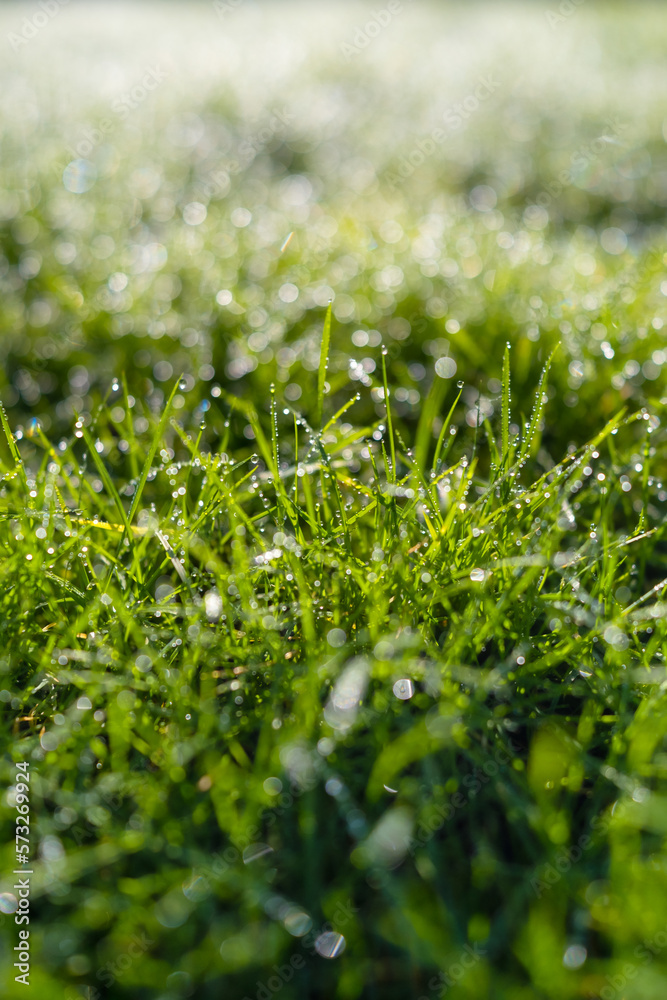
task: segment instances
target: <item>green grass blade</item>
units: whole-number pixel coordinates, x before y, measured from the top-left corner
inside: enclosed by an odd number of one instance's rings
[[[444,439],[450,425],[452,416],[461,396],[462,389],[460,389],[442,425],[436,447],[432,465],[432,472],[436,473],[439,460],[443,445]]]
[[[324,433],[333,426],[334,426],[343,414],[361,398],[358,392],[357,394],[340,407],[336,413],[327,423],[322,430],[322,433]]]
[[[15,439],[8,422],[4,406],[0,400],[0,418],[10,452],[15,463],[16,471],[20,471],[24,484],[27,488],[27,482],[25,470],[21,456]]]
[[[510,349],[508,343],[505,349],[504,355],[502,381],[502,427],[501,436],[501,462],[504,464],[509,464],[509,428],[511,416],[510,415]]]
[[[431,386],[421,411],[415,436],[414,459],[415,466],[420,469],[425,468],[433,423],[434,419],[439,411],[446,392],[447,384],[446,380],[436,375]]]
[[[130,536],[130,526],[124,506],[115,485],[110,476],[105,464],[97,450],[91,436],[80,418],[78,418],[81,424],[81,431],[83,439],[103,483],[109,497],[113,502],[117,510],[122,523],[128,536]]]
[[[386,349],[383,345],[382,352],[382,366],[385,408],[387,416],[387,425],[390,444],[391,460],[391,468],[389,481],[395,484],[397,472],[396,465],[396,456],[394,434],[389,396],[386,367]]]
[[[329,359],[329,353],[331,330],[332,303],[330,303],[328,307],[324,323],[321,346],[318,376],[317,410],[316,421],[317,426],[322,427],[324,395],[326,378]]]
[[[143,466],[140,479],[132,501],[127,521],[131,525],[139,505],[147,479],[150,470],[158,447],[163,437],[170,418],[172,403],[179,386],[180,378],[178,378],[175,383],[166,403]]]
[[[558,348],[558,344],[552,352],[544,367],[537,392],[528,430],[525,432],[518,460],[519,465],[532,453],[533,447],[538,431],[541,418],[545,404],[545,395],[548,377],[554,355]]]

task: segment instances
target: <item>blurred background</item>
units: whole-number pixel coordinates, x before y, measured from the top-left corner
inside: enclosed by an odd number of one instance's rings
[[[666,13],[661,4],[564,3],[308,3],[230,0],[208,3],[44,2],[0,5],[2,131],[0,142],[0,396],[20,434],[36,419],[53,438],[69,430],[75,412],[90,413],[124,372],[135,395],[157,412],[169,380],[183,374],[187,391],[175,404],[197,421],[222,388],[263,402],[271,379],[296,407],[316,369],[324,309],[333,298],[332,392],[351,381],[372,388],[381,342],[386,341],[400,418],[410,426],[440,358],[443,377],[463,377],[468,423],[495,411],[503,346],[512,342],[515,390],[521,403],[554,343],[562,342],[550,389],[562,399],[561,416],[545,442],[558,452],[574,437],[582,411],[599,423],[624,399],[658,397],[663,362],[664,264],[667,176],[664,120]],[[612,318],[618,302],[637,325],[633,338]]]

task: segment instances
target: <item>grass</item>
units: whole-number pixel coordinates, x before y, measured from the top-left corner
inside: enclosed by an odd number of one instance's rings
[[[354,38],[357,12],[308,14],[307,56],[277,63],[270,53],[290,51],[280,4],[257,27],[251,5],[239,5],[216,36],[209,11],[192,4],[187,18],[165,12],[157,42],[153,13],[138,6],[131,35],[106,12],[92,28],[66,8],[0,74],[7,123],[0,189],[0,737],[3,788],[14,784],[16,761],[30,761],[31,985],[39,996],[77,999],[388,1000],[490,997],[494,1000],[661,999],[667,970],[665,838],[667,834],[665,323],[663,57],[667,18],[651,7],[651,29],[628,8],[580,7],[557,36],[516,8],[507,38],[505,5],[480,17],[452,9],[412,9],[343,69],[334,41]],[[173,56],[167,80],[78,169],[86,190],[62,178],[66,146],[110,112],[106,67],[122,47],[126,90],[156,58],[156,48]],[[398,186],[388,180],[418,141],[494,66],[503,83],[466,126]],[[23,995],[14,978],[14,797],[0,800],[4,837],[0,881],[0,958],[9,997]],[[417,52],[424,74],[405,95],[404,51]],[[290,114],[263,146],[256,138],[281,102]],[[255,152],[225,183],[219,166],[246,146]],[[555,194],[554,181],[577,153],[573,175]]]
[[[0,540],[3,570],[2,625],[5,745],[33,764],[32,804],[42,851],[33,881],[35,985],[44,995],[83,982],[107,996],[125,996],[182,995],[192,983],[200,996],[254,996],[274,967],[304,958],[284,996],[420,996],[437,973],[455,964],[466,943],[482,953],[456,987],[461,996],[573,996],[594,989],[661,926],[661,874],[655,857],[665,831],[660,747],[664,725],[664,532],[658,512],[666,498],[656,474],[664,457],[663,432],[648,412],[620,414],[546,472],[536,468],[549,372],[547,366],[523,433],[511,432],[509,350],[504,367],[499,435],[491,423],[455,434],[429,432],[419,464],[391,418],[391,392],[382,378],[387,418],[365,427],[333,420],[314,432],[326,397],[313,400],[314,414],[275,404],[266,418],[214,401],[196,435],[186,432],[166,409],[123,456],[138,472],[130,489],[109,472],[109,403],[57,448],[39,431],[33,440],[44,459],[28,472],[10,435]],[[261,454],[238,459],[224,449],[235,421],[250,420]],[[106,989],[110,963],[125,955],[134,935],[147,934],[151,947]],[[317,934],[336,914],[337,958],[312,957],[332,943]],[[582,970],[562,965],[577,945],[589,952]],[[587,836],[580,859],[563,870],[562,855]],[[616,929],[623,899],[623,935]]]

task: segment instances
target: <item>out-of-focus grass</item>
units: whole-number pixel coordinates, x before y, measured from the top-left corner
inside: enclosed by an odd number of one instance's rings
[[[466,383],[463,413],[472,423],[477,399],[488,413],[498,408],[497,378],[506,339],[514,345],[515,391],[523,409],[548,353],[561,340],[549,388],[563,402],[546,432],[556,454],[578,439],[579,414],[595,407],[605,420],[628,398],[637,406],[660,396],[664,349],[663,253],[667,174],[662,122],[664,16],[656,6],[639,23],[630,9],[587,5],[551,28],[540,5],[462,8],[408,6],[367,47],[348,60],[341,49],[364,23],[365,8],[262,5],[245,2],[221,21],[212,6],[67,7],[2,65],[3,155],[0,170],[0,349],[5,375],[0,394],[19,425],[37,416],[56,439],[70,427],[75,410],[90,413],[107,391],[111,377],[126,373],[131,393],[159,410],[169,378],[183,371],[199,397],[217,384],[264,401],[273,379],[295,403],[318,366],[321,311],[333,296],[337,330],[331,353],[332,389],[339,397],[350,380],[368,383],[384,340],[400,417],[416,424],[434,359],[451,355]],[[1,18],[7,33],[17,27],[18,7],[6,5]],[[419,53],[418,68],[407,87],[400,69]],[[480,79],[490,81],[484,99],[475,104]],[[439,144],[429,138],[437,126],[447,135]],[[363,418],[375,416],[370,398]]]
[[[40,994],[93,997],[263,996],[356,998],[437,997],[445,987],[465,997],[661,996],[665,970],[664,595],[664,209],[667,199],[661,92],[665,14],[586,6],[552,27],[540,7],[409,7],[352,59],[342,52],[367,15],[354,7],[256,6],[248,0],[220,22],[211,6],[103,8],[67,7],[3,65],[3,154],[0,172],[0,351],[9,428],[0,495],[0,688],[5,785],[19,757],[32,761],[32,985]],[[421,165],[402,167],[455,106],[474,94],[481,76],[499,84]],[[151,69],[166,77],[124,116],[113,105]],[[2,958],[13,997],[11,900],[5,895]],[[83,156],[81,142],[107,118],[113,127]],[[11,32],[21,8],[7,5],[1,23]],[[14,867],[11,842],[3,855],[3,875]],[[321,351],[328,300],[333,323]],[[14,829],[11,793],[1,808]]]

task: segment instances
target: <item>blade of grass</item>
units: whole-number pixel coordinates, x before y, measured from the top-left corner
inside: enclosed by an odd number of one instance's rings
[[[323,411],[323,407],[325,384],[329,359],[329,352],[331,329],[332,304],[330,303],[328,307],[324,323],[321,345],[318,379],[317,409],[316,422],[317,426],[322,427]]]
[[[0,400],[0,418],[10,452],[15,463],[15,472],[20,472],[24,485],[27,491],[27,479],[23,462],[14,437],[9,426],[4,406]]]
[[[462,389],[461,387],[442,425],[436,446],[432,466],[432,477],[436,474],[445,436],[450,425],[452,416],[461,396]],[[437,493],[434,493],[433,496],[435,505],[438,505]]]
[[[327,423],[322,430],[323,434],[338,421],[343,414],[356,402],[360,400],[360,395],[358,392],[356,395],[345,403]]]
[[[548,376],[553,358],[560,345],[556,345],[544,367],[537,392],[535,401],[528,429],[524,436],[518,460],[519,467],[532,452],[533,446],[537,435],[542,414],[545,404],[545,394]]]
[[[387,416],[387,425],[390,442],[391,460],[391,472],[388,478],[391,483],[395,484],[396,480],[396,456],[394,435],[389,397],[389,393],[386,368],[386,349],[383,345],[382,350],[382,366],[385,408]]]
[[[414,457],[414,465],[421,470],[425,467],[429,443],[433,421],[440,409],[447,387],[446,381],[438,376],[435,376],[421,411],[415,438]]]
[[[510,349],[508,343],[505,349],[504,355],[502,379],[502,414],[501,447],[501,460],[504,465],[509,463],[509,436],[510,414]]]
[[[166,403],[160,420],[144,463],[137,488],[134,494],[127,520],[131,524],[137,511],[154,458],[160,442],[163,438],[165,430],[169,421],[172,404],[180,382],[180,377],[176,380]]]
[[[108,472],[106,466],[96,448],[94,442],[80,417],[77,414],[77,418],[81,424],[81,434],[95,465],[109,497],[113,502],[118,512],[125,531],[129,537],[131,533],[130,526],[125,509],[119,494]]]

